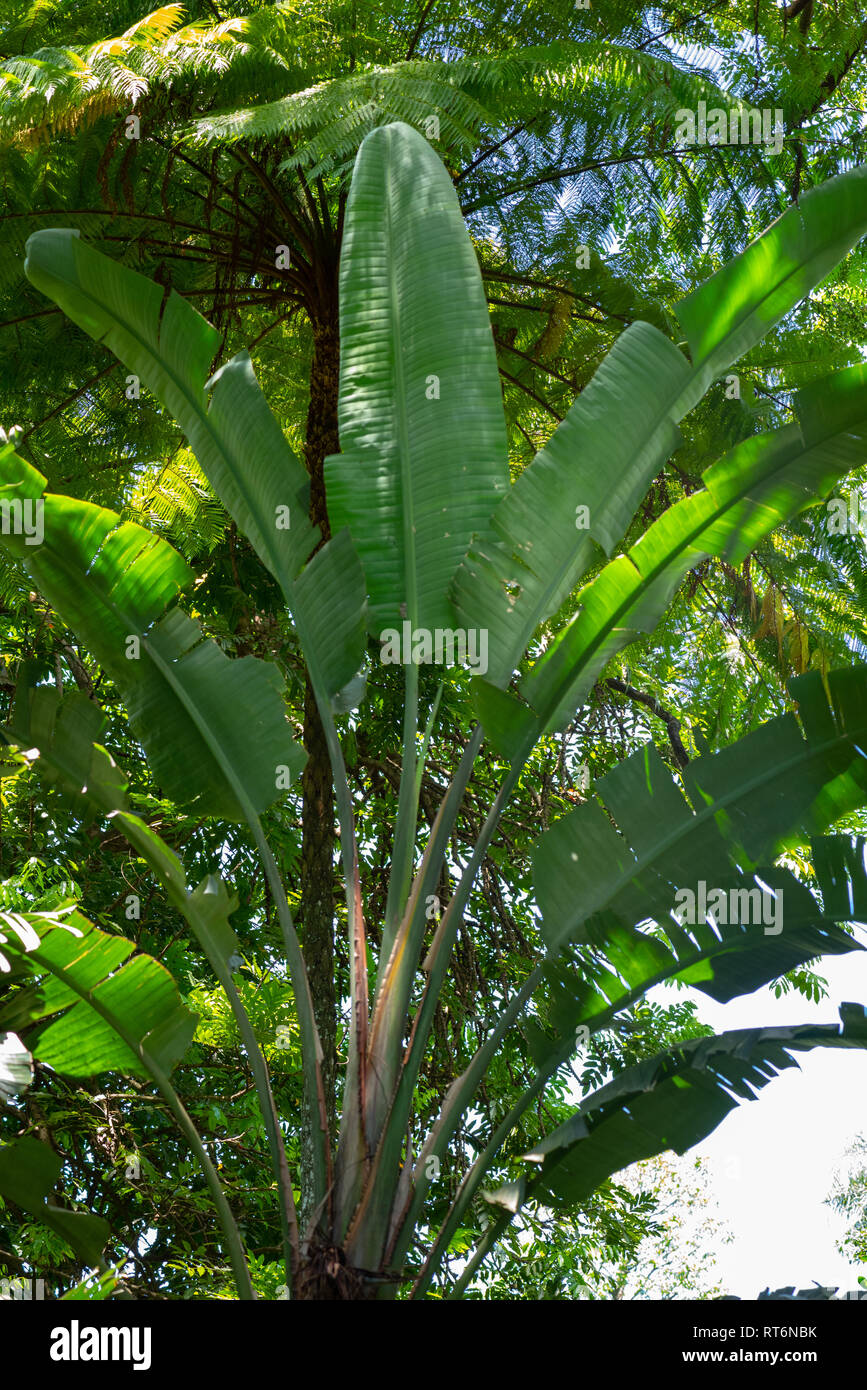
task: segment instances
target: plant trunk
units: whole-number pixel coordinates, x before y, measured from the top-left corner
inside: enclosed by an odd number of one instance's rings
[[[369,1282],[359,1273],[346,1264],[343,1251],[336,1247],[324,1244],[313,1248],[300,1271],[295,1297],[300,1301],[372,1301],[377,1298],[378,1284]]]
[[[330,1132],[335,1133],[336,1024],[337,1004],[334,963],[335,809],[331,767],[323,728],[308,677],[305,689],[303,742],[309,758],[302,776],[302,841],[299,918],[300,933],[310,985],[314,1013],[323,1052],[322,1072]],[[339,335],[336,307],[313,323],[314,343],[306,437],[306,460],[311,479],[310,516],[322,532],[322,543],[330,537],[325,495],[323,458],[338,451],[337,412],[339,354]],[[315,1122],[305,1099],[301,1141],[301,1229],[303,1234],[312,1214],[312,1135]]]

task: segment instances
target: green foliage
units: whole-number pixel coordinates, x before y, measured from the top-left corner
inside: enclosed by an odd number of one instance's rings
[[[854,1265],[867,1265],[867,1172],[862,1161],[867,1148],[864,1137],[859,1134],[849,1152],[850,1162],[848,1174],[837,1176],[832,1194],[827,1201],[834,1211],[846,1218],[848,1228],[846,1234],[838,1244],[838,1248]],[[865,1282],[863,1275],[858,1281],[864,1288]]]
[[[270,805],[276,792],[275,768],[285,766],[288,775],[299,776],[304,753],[288,736],[279,695],[280,683],[273,669],[251,658],[231,664],[215,643],[203,641],[200,626],[178,609],[164,610],[193,576],[181,557],[164,541],[104,509],[62,497],[43,497],[44,480],[7,446],[0,458],[0,492],[15,502],[38,501],[47,529],[45,544],[29,548],[27,538],[10,536],[10,542],[47,598],[64,611],[123,693],[132,725],[148,751],[155,774],[173,800],[235,820]],[[226,720],[233,702],[247,711],[242,739],[235,719]]]
[[[130,1289],[161,1297],[579,1297],[660,1235],[655,1198],[612,1180],[648,1146],[629,1116],[641,1104],[657,1150],[691,1143],[802,1046],[864,1042],[853,1005],[843,1032],[805,1027],[708,1039],[691,1005],[654,1011],[642,995],[668,977],[725,1000],[764,984],[817,997],[816,957],[857,947],[850,921],[863,919],[863,670],[841,670],[863,654],[864,546],[830,531],[823,502],[864,463],[861,252],[834,270],[866,226],[859,133],[830,98],[850,72],[855,22],[810,8],[811,40],[760,11],[755,63],[736,14],[638,13],[618,0],[601,15],[565,4],[482,10],[262,5],[166,7],[146,19],[125,1],[12,7],[0,67],[0,287],[16,348],[0,365],[7,417],[0,501],[45,504],[43,546],[4,533],[0,862],[14,867],[3,909],[25,923],[87,903],[87,941],[115,965],[86,988],[111,995],[133,969],[198,1027],[173,1069],[142,1074],[76,1003],[55,1019],[24,974],[12,976],[3,1005],[36,1063],[13,1062],[4,1155],[35,1131],[63,1155],[64,1203],[98,1213],[107,1266],[91,1287],[95,1256],[43,1226],[58,1168],[2,1216],[10,1258],[53,1270],[72,1298]],[[741,99],[785,108],[782,150],[670,147],[677,108]],[[483,681],[459,669],[384,665],[376,639],[402,626],[485,629],[491,659]],[[784,930],[673,920],[677,891],[702,875],[723,889],[769,885],[785,905]],[[482,1187],[521,1194],[525,1155],[549,1149],[524,1209],[487,1226]],[[72,1025],[95,1043],[77,1072],[44,1066],[40,1045],[70,1047]],[[333,893],[335,801],[347,899]],[[811,184],[814,189],[744,253],[744,242]],[[569,1211],[555,1210],[554,1170],[569,1173]],[[569,1071],[582,1028],[590,1033],[583,1078]],[[124,391],[105,347],[130,371]]]

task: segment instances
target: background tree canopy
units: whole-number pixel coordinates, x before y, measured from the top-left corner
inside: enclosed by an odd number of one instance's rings
[[[7,0],[0,40],[0,397],[4,430],[0,498],[43,497],[59,546],[0,545],[0,909],[44,936],[41,953],[13,960],[0,996],[0,1027],[27,1045],[2,1110],[2,1140],[33,1139],[56,1159],[37,1195],[0,1182],[0,1271],[39,1275],[64,1292],[101,1268],[137,1299],[235,1297],[239,1284],[215,1211],[215,1183],[245,1250],[251,1292],[272,1299],[290,1291],[287,1181],[302,1230],[323,1221],[317,1164],[352,1147],[354,1089],[369,1054],[398,1085],[387,1042],[408,1047],[430,1000],[393,1171],[409,1177],[455,1083],[496,1036],[475,1090],[424,1171],[424,1202],[395,1275],[396,1224],[375,1259],[360,1235],[353,1265],[379,1278],[378,1291],[496,1299],[613,1296],[664,1233],[665,1186],[572,1172],[576,1103],[602,1095],[588,1122],[625,1124],[645,1087],[696,1074],[713,1049],[692,1001],[643,997],[658,975],[734,994],[764,985],[822,998],[821,954],[851,949],[864,909],[863,666],[867,651],[865,384],[862,374],[867,204],[861,185],[867,23],[856,5],[542,3],[187,3],[149,12],[144,0]],[[467,313],[443,344],[465,369],[449,447],[428,445],[422,407],[407,408],[413,465],[467,528],[462,544],[418,561],[417,616],[444,628],[477,611],[496,633],[495,591],[528,630],[480,687],[458,668],[384,665],[376,635],[403,620],[368,466],[377,370],[391,383],[435,335],[452,263],[463,267],[441,315]],[[745,852],[725,869],[785,874],[796,938],[787,951],[690,964],[670,934],[632,931],[653,915],[615,896],[612,850],[590,812],[673,875],[650,832],[677,819],[663,786],[703,795],[719,811],[751,758],[771,791],[735,790]],[[192,650],[210,663],[207,718],[241,717],[229,790],[185,795],[206,761],[159,694],[129,688],[109,616],[83,598],[110,536],[128,538],[110,597],[140,563],[123,618],[140,602],[144,642],[177,592],[195,632],[165,631],[164,664]],[[79,922],[104,986],[135,968],[160,1002],[169,1091],[108,1048],[81,1059],[67,982],[46,984],[63,923]],[[224,478],[202,438],[211,425],[249,461],[241,480],[283,467],[296,572],[269,565],[242,484]],[[701,104],[779,112],[780,145],[678,142],[678,113]],[[371,1053],[359,1042],[360,982],[382,1001],[391,949],[414,900],[416,959],[394,988],[407,1014],[372,1013]],[[532,521],[553,567],[569,533],[581,552],[534,608],[533,581],[506,574]],[[400,269],[405,336],[373,342],[379,254]],[[744,1097],[791,1060],[785,1037],[748,1060],[733,1041],[727,1085]],[[215,330],[181,329],[171,365],[150,379],[135,353],[159,361],[178,303],[196,310]],[[169,388],[198,369],[213,387],[210,411],[187,419]],[[600,845],[595,885],[569,877],[570,826]],[[450,243],[421,213],[440,175],[455,191]],[[288,773],[248,814],[236,791],[259,763]],[[651,560],[665,590],[620,591],[626,554]],[[287,913],[294,920],[309,979],[309,1018],[287,955]],[[525,1177],[529,1152],[541,1174],[571,1172],[568,1203]],[[669,387],[679,401],[689,366],[697,389],[633,444]],[[502,519],[486,530],[496,493],[540,474]],[[367,671],[364,691],[333,654],[357,638]],[[474,752],[441,844],[439,812],[469,748]],[[349,810],[357,853],[357,893],[343,891]],[[576,645],[599,647],[579,681],[562,683]],[[616,409],[594,434],[598,393],[608,371]],[[477,468],[465,494],[451,465],[464,443]],[[339,606],[361,574],[369,621]],[[321,1096],[310,1087],[309,1030],[321,1040]],[[498,1020],[523,989],[531,1008],[500,1036]],[[767,236],[768,262],[734,259],[785,212]],[[731,306],[762,321],[751,335],[722,321]],[[65,1217],[87,1213],[106,1224],[80,1238]],[[515,761],[530,709],[540,718],[533,746]],[[245,350],[272,415],[256,415]],[[510,796],[495,827],[487,821],[505,782]],[[375,438],[382,458],[392,449],[391,419]],[[347,797],[332,771],[338,733]],[[470,305],[484,312],[476,356]]]

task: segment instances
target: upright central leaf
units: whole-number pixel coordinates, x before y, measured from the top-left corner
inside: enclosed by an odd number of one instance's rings
[[[480,529],[508,485],[507,442],[495,350],[479,268],[448,173],[425,139],[406,124],[395,124],[372,131],[359,150],[348,204],[340,277],[341,352],[339,422],[342,454],[325,460],[328,506],[333,529],[348,526],[365,568],[373,632],[406,620],[428,629],[453,626],[455,618],[448,596],[448,584],[467,550],[471,534]]]

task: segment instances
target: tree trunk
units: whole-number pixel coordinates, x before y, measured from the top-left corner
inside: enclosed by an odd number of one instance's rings
[[[302,778],[302,841],[299,919],[300,934],[309,979],[315,1018],[323,1050],[322,1074],[331,1134],[335,1132],[336,1019],[337,1001],[334,966],[335,810],[331,768],[325,737],[309,678],[305,690],[303,743],[309,757]],[[314,342],[305,451],[311,481],[310,516],[322,533],[323,543],[330,535],[325,496],[323,462],[326,455],[338,452],[337,411],[339,355],[339,336],[336,303],[313,324]],[[300,1215],[302,1235],[312,1214],[312,1136],[314,1121],[305,1101],[300,1158],[302,1198]]]

